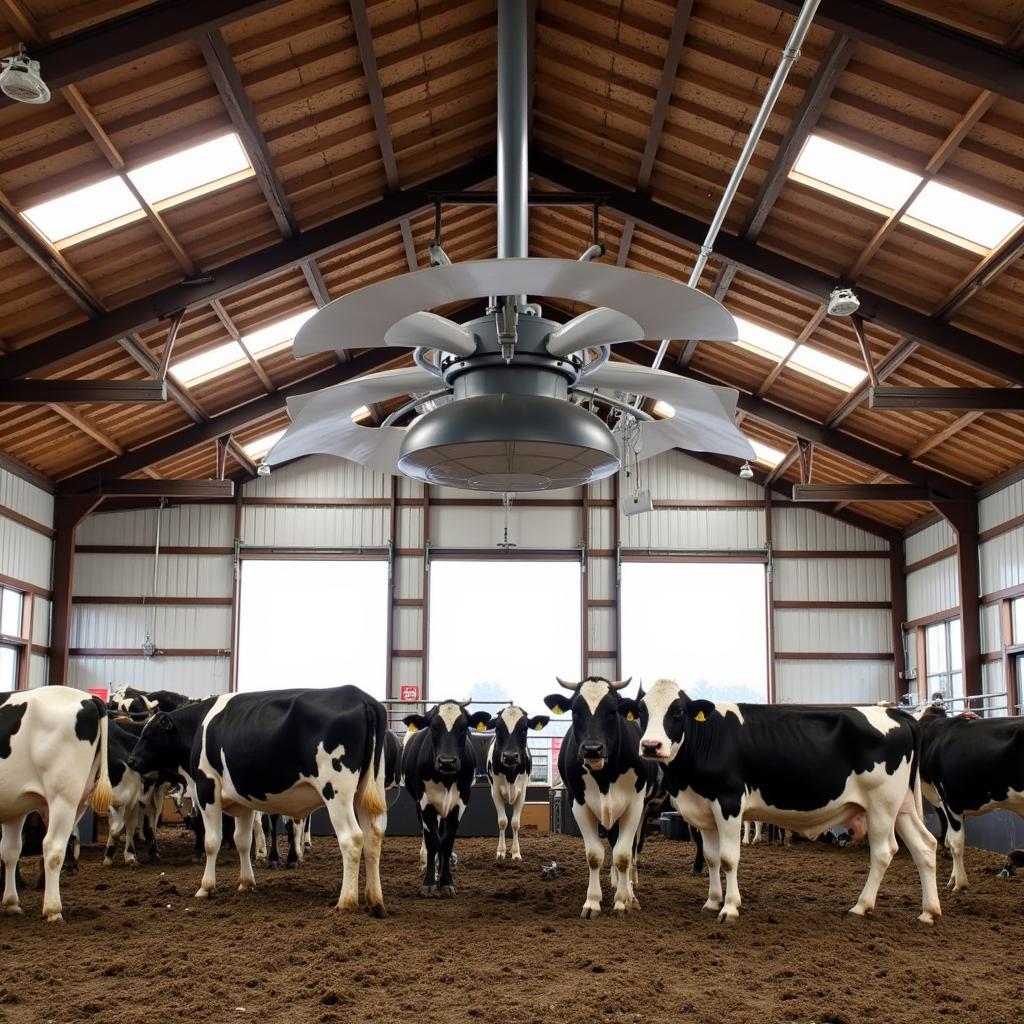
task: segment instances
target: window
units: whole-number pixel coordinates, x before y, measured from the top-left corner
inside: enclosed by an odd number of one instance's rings
[[[388,565],[386,560],[268,560],[243,558],[241,573],[238,650],[238,691],[266,690],[293,687],[329,687],[353,683],[380,700],[385,697],[387,646],[388,592]]]
[[[128,171],[128,177],[147,203],[159,209],[164,209],[233,183],[254,173],[236,134],[230,133]],[[24,210],[24,215],[52,244],[70,244],[87,232],[109,231],[144,216],[143,209],[121,176],[113,176]]]
[[[794,179],[887,216],[901,208],[922,181],[920,176],[849,147],[812,135],[806,143],[790,175]],[[998,245],[1024,221],[1019,212],[1010,210],[932,180],[921,189],[901,220],[966,248],[990,249]]]
[[[938,693],[947,700],[956,700],[959,707],[964,696],[962,638],[959,618],[925,627],[926,682],[928,697]]]
[[[1011,635],[1013,644],[1024,644],[1024,597],[1016,598],[1011,601]]]
[[[263,458],[280,439],[284,434],[286,430],[283,429],[257,439],[245,445],[243,449],[250,458],[255,459]]]
[[[755,452],[757,462],[773,468],[781,462],[785,456],[784,453],[770,446],[756,440],[748,438]]]
[[[317,309],[309,309],[242,336],[242,340],[249,351],[255,356],[289,346],[299,330],[315,313]]]
[[[28,655],[23,653],[26,646],[24,609],[25,611],[24,594],[9,587],[0,587],[0,692],[11,691],[17,689],[19,680],[20,658]]]
[[[739,340],[735,343],[777,363],[788,357],[788,366],[808,376],[813,377],[841,390],[849,390],[863,382],[867,371],[805,344],[797,346],[795,340],[739,317],[735,317],[739,330]]]
[[[674,679],[689,696],[717,700],[763,703],[767,701],[767,624],[765,566],[759,563],[625,562],[622,566],[622,660],[624,674],[648,683],[660,678]]]
[[[466,561],[434,558],[430,564],[430,631],[429,700],[434,701],[450,698],[479,701],[481,708],[496,713],[500,706],[511,702],[524,708],[529,715],[548,714],[542,697],[559,689],[555,677],[574,680],[581,679],[581,569],[579,561]],[[568,720],[554,718],[542,734],[529,736],[536,780],[549,782],[551,766],[557,759],[557,744],[568,727]]]

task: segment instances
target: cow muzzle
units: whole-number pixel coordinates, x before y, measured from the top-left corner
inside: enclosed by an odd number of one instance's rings
[[[606,751],[603,744],[586,744],[581,746],[580,751],[581,759],[588,769],[595,771],[599,770],[604,767],[606,756]]]
[[[518,768],[521,763],[521,757],[516,753],[503,753],[500,760],[502,767],[512,769]]]
[[[657,740],[642,740],[640,744],[640,756],[646,759],[663,761],[668,759],[668,750],[666,745],[663,741]]]
[[[435,760],[435,767],[438,772],[442,774],[454,774],[458,772],[459,766],[459,759],[452,756],[438,756]]]

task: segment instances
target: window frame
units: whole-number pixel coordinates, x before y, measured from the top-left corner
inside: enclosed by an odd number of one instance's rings
[[[0,582],[0,614],[2,614],[2,606],[5,593],[9,592],[18,595],[21,604],[20,615],[19,634],[0,633],[0,647],[15,651],[14,687],[9,691],[0,689],[0,692],[12,692],[27,689],[29,685],[29,674],[33,644],[32,635],[34,615],[34,602],[32,593],[6,582]]]
[[[953,660],[952,626],[955,622],[958,628],[962,628],[960,616],[953,616],[934,623],[929,623],[923,627],[923,650],[924,656],[923,675],[928,700],[936,692],[941,692],[947,702],[964,705],[961,710],[966,710],[970,704],[966,697],[966,685],[963,661],[962,638],[961,632],[959,667],[954,667]],[[937,629],[943,629],[943,641],[946,668],[933,672],[930,665],[929,642],[929,632]],[[959,677],[959,687],[954,687],[954,680]],[[941,680],[940,684],[933,684],[933,680]]]

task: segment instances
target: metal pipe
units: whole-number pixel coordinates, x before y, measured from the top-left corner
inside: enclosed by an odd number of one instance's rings
[[[688,282],[690,287],[696,287],[711,254],[716,240],[732,202],[792,66],[800,55],[800,49],[819,6],[820,0],[806,0],[795,22],[779,63],[763,99],[761,107],[753,122],[729,182],[726,187],[702,245]],[[651,368],[660,367],[672,339],[663,339]]]
[[[626,402],[597,392],[589,388],[573,387],[571,392],[594,400],[626,413],[639,421],[652,421],[654,417],[643,411],[630,405]]]
[[[498,109],[497,113],[498,231],[497,254],[499,258],[527,257],[528,253],[528,163],[527,3],[522,0],[498,0],[498,38],[497,77]]]
[[[451,390],[446,387],[425,394],[419,397],[414,397],[387,416],[381,424],[381,427],[389,427],[406,413],[426,403],[451,394]]]

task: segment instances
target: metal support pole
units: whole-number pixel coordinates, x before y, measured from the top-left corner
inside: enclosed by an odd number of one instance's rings
[[[497,253],[499,258],[527,257],[528,253],[528,161],[527,4],[522,0],[498,0],[498,90],[497,138],[498,190],[498,240]]]

